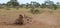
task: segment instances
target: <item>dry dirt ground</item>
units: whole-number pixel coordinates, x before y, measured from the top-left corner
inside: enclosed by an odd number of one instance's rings
[[[46,11],[40,14],[32,14],[26,11],[13,10],[0,10],[0,28],[60,28],[60,12],[59,11],[55,11],[51,12],[52,11]],[[16,19],[18,19],[19,14],[25,14],[32,17],[32,23],[24,25],[15,25],[13,24]]]

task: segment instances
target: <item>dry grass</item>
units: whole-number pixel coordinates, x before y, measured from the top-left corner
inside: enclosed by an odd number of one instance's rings
[[[43,11],[43,13],[39,14],[32,14],[28,12],[30,9],[21,8],[18,10],[17,10],[13,8],[10,9],[12,10],[0,9],[0,28],[60,28],[60,12],[58,8],[58,10],[54,10],[48,9],[47,8],[43,9],[39,8],[40,11]],[[28,24],[20,26],[21,25],[7,25],[4,23],[10,24],[14,23],[14,21],[18,18],[19,14],[25,14],[25,15],[33,17],[33,19],[31,20],[33,20],[32,24]]]

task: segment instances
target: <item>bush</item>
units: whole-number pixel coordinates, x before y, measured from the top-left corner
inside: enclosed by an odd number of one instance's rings
[[[3,9],[5,7],[0,7],[0,9]]]
[[[6,8],[6,10],[10,10],[10,8]]]
[[[30,10],[32,14],[34,11],[33,9]]]
[[[30,12],[33,13],[34,12],[34,8],[31,8]]]
[[[19,10],[19,7],[16,7],[17,10]]]
[[[38,14],[40,11],[37,9],[32,8],[30,11],[30,12],[34,14]]]
[[[35,13],[39,13],[39,10],[37,9],[33,12]]]

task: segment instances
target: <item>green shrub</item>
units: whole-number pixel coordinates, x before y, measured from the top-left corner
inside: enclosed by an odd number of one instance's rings
[[[18,10],[19,10],[19,8],[15,8]]]
[[[10,10],[10,8],[6,8],[6,10]]]
[[[34,13],[37,13],[35,14],[39,13],[39,11],[37,8],[35,11],[34,9]]]
[[[32,8],[30,11],[30,12],[34,14],[38,14],[40,11],[37,9]]]
[[[33,9],[30,10],[32,14],[34,11]]]
[[[34,8],[31,8],[30,12],[33,13],[34,12]]]

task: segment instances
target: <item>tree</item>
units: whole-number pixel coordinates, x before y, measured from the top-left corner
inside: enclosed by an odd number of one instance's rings
[[[48,0],[44,2],[45,6],[46,7],[51,9],[53,6],[54,2],[49,0]]]
[[[37,2],[35,6],[38,7],[41,5],[38,3]]]
[[[40,7],[42,8],[46,8],[46,4],[43,3],[43,5],[42,3]]]
[[[14,6],[19,6],[19,3],[17,2],[12,2],[11,4]]]
[[[29,4],[29,3],[26,3],[26,7],[28,10]]]
[[[19,6],[19,4],[17,0],[15,2],[11,0],[12,1],[8,1],[7,4],[7,6],[11,6],[16,7],[14,6]]]
[[[46,5],[53,5],[55,3],[52,1],[48,0],[44,2]]]
[[[60,5],[60,2],[55,3],[58,5]]]
[[[34,7],[39,7],[41,5],[37,2],[35,2],[31,1],[31,5]]]
[[[9,6],[11,6],[11,2],[9,0],[6,5]]]
[[[57,5],[55,4],[53,4],[54,11],[55,10],[57,9]]]

